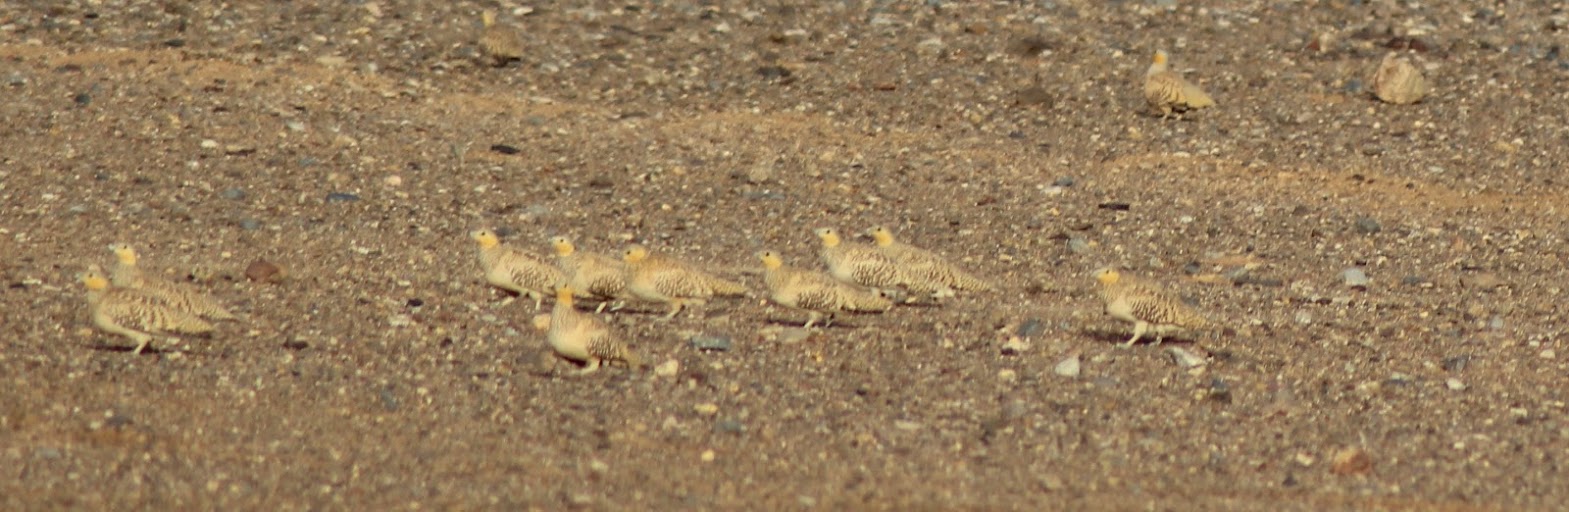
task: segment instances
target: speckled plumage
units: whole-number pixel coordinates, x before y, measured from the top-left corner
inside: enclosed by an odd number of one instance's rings
[[[925,291],[929,289],[934,296],[941,297],[954,295],[954,290],[981,291],[992,289],[991,285],[930,251],[898,241],[886,227],[872,227],[866,233],[874,239],[876,249],[899,265],[911,283],[912,291]]]
[[[112,285],[117,288],[135,289],[148,296],[163,303],[174,310],[214,320],[232,320],[238,317],[209,295],[187,284],[170,281],[156,276],[144,274],[138,265],[140,255],[127,243],[115,243],[108,247],[116,255],[116,265],[111,269],[109,278]]]
[[[1421,70],[1411,63],[1409,59],[1395,52],[1391,52],[1385,55],[1370,81],[1370,88],[1375,97],[1382,101],[1393,104],[1410,104],[1423,100],[1431,89]]]
[[[825,274],[783,264],[779,255],[772,251],[762,251],[756,254],[764,266],[764,279],[772,301],[783,306],[809,312],[810,317],[803,327],[809,328],[818,322],[831,323],[836,313],[841,311],[856,312],[885,312],[893,306],[893,302],[873,291],[841,282]]]
[[[87,291],[87,300],[93,324],[105,332],[126,337],[137,343],[134,353],[140,354],[156,335],[179,334],[206,334],[212,332],[214,327],[196,315],[173,308],[159,298],[137,289],[114,287],[100,269],[91,268],[78,276]]]
[[[666,318],[672,318],[688,305],[701,305],[714,296],[740,296],[746,293],[745,285],[718,277],[691,264],[666,256],[650,253],[648,249],[640,245],[632,245],[623,252],[623,259],[627,267],[627,289],[630,294],[642,300],[670,304],[672,308]]]
[[[1175,112],[1182,112],[1214,106],[1215,102],[1205,91],[1185,79],[1175,72],[1168,69],[1168,57],[1165,51],[1157,51],[1146,73],[1143,86],[1144,96],[1150,107],[1158,111],[1164,116],[1168,116]]]
[[[505,66],[509,61],[520,60],[524,55],[524,49],[521,34],[517,29],[509,25],[497,22],[496,13],[492,11],[484,11],[481,16],[482,20],[482,33],[478,41],[478,45],[482,52],[492,60],[494,66]]]
[[[821,241],[820,257],[828,269],[828,274],[834,278],[846,283],[862,286],[885,292],[894,289],[908,286],[911,282],[897,263],[874,247],[846,242],[841,238],[837,230],[830,228],[820,228],[814,231]]]
[[[521,294],[535,300],[535,311],[541,307],[544,297],[565,280],[564,274],[554,266],[534,256],[500,243],[496,234],[489,230],[482,229],[471,232],[470,236],[478,245],[477,258],[486,280],[491,285]]]
[[[576,310],[573,304],[574,291],[568,286],[556,289],[556,302],[547,323],[536,319],[535,325],[546,329],[548,342],[557,355],[570,360],[585,363],[582,373],[590,373],[598,370],[602,363],[620,361],[632,366],[641,366],[641,360],[627,348],[603,321],[590,314]]]
[[[1097,270],[1094,275],[1100,286],[1100,297],[1104,303],[1105,313],[1117,319],[1135,324],[1134,334],[1123,346],[1130,346],[1146,333],[1151,331],[1156,337],[1155,344],[1159,345],[1166,335],[1209,327],[1209,320],[1200,313],[1167,292],[1156,283],[1143,280],[1108,267]]]
[[[609,302],[623,298],[627,292],[626,267],[622,261],[604,255],[577,251],[575,245],[567,237],[557,236],[550,240],[552,246],[555,251],[557,268],[566,276],[566,284],[573,289],[579,298],[601,301],[595,312],[602,312]]]

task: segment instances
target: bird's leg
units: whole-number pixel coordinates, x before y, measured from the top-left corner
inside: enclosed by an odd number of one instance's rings
[[[601,360],[597,358],[591,358],[582,370],[577,374],[581,376],[594,373],[601,367]]]
[[[138,355],[142,353],[144,349],[148,346],[151,340],[150,336],[133,337],[133,341],[138,342],[133,352],[134,355]]]
[[[600,303],[595,310],[595,314],[602,314],[605,309],[610,301],[606,300]]]
[[[1130,347],[1141,337],[1145,334],[1149,327],[1148,323],[1143,321],[1139,321],[1135,323],[1133,336],[1121,346],[1126,347]]]
[[[828,313],[825,320],[824,319],[823,327],[827,327],[831,326],[833,322],[836,318],[836,313]]]
[[[673,299],[672,302],[672,306],[671,310],[665,317],[665,319],[671,319],[673,318],[684,309],[685,305],[684,301],[679,299]]]
[[[814,311],[809,313],[810,315],[808,319],[803,326],[804,329],[808,329],[812,327],[821,317],[820,313]]]

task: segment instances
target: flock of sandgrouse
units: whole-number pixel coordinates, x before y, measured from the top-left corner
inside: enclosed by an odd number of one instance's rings
[[[668,318],[715,297],[743,296],[746,286],[672,257],[653,253],[641,245],[629,246],[618,258],[579,251],[565,236],[550,239],[556,261],[552,263],[502,243],[493,231],[480,230],[470,233],[478,248],[478,261],[488,283],[534,300],[537,311],[549,295],[556,301],[552,312],[533,319],[557,355],[585,364],[584,373],[595,371],[605,362],[641,363],[604,321],[596,317],[610,304],[636,300],[669,305]],[[868,230],[874,245],[846,242],[834,228],[817,229],[826,273],[785,264],[776,251],[757,252],[771,302],[809,314],[804,327],[830,324],[838,312],[879,313],[895,307],[895,298],[941,300],[962,291],[988,291],[992,286],[934,253],[896,240],[890,231],[881,227]],[[116,263],[107,276],[96,264],[81,274],[94,325],[106,332],[131,338],[139,354],[156,335],[206,334],[214,330],[209,321],[238,319],[208,295],[188,285],[141,273],[137,253],[127,244],[113,244]],[[1167,334],[1208,327],[1210,321],[1156,284],[1108,267],[1095,271],[1106,315],[1133,324],[1133,334],[1126,346],[1151,333],[1158,344]],[[1216,105],[1213,97],[1169,68],[1167,53],[1157,50],[1144,78],[1143,95],[1149,107],[1164,117]],[[1372,93],[1382,101],[1399,104],[1419,102],[1430,90],[1420,71],[1405,58],[1391,52],[1383,60],[1372,78]],[[521,35],[515,28],[497,22],[494,11],[482,14],[483,31],[476,45],[497,66],[525,57]],[[599,303],[593,314],[577,310],[574,303],[578,298]]]
[[[537,311],[548,295],[555,298],[551,313],[534,317],[534,326],[545,332],[549,345],[559,356],[585,365],[583,373],[595,371],[605,362],[642,363],[608,325],[596,315],[630,301],[669,305],[668,319],[690,306],[701,306],[714,297],[742,297],[749,289],[742,283],[721,277],[694,263],[652,252],[642,245],[629,245],[618,258],[578,250],[568,237],[551,237],[554,261],[502,243],[494,231],[483,229],[469,233],[477,248],[477,260],[486,283],[533,300]],[[882,313],[901,302],[940,301],[963,291],[988,291],[993,286],[935,253],[897,240],[887,228],[875,227],[866,231],[875,243],[846,242],[835,228],[816,229],[824,272],[785,264],[778,252],[766,250],[756,253],[769,299],[774,303],[809,315],[803,327],[828,326],[839,312]],[[110,245],[116,262],[107,275],[95,264],[80,274],[94,325],[106,332],[131,338],[139,354],[156,336],[211,333],[210,320],[239,320],[217,301],[189,284],[171,281],[140,271],[137,252],[125,243]],[[1095,272],[1106,314],[1135,326],[1126,346],[1151,333],[1158,344],[1166,335],[1209,326],[1208,319],[1157,285],[1108,267]],[[598,303],[592,313],[576,308],[579,299]]]

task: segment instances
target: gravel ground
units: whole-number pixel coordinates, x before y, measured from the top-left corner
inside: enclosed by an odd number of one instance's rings
[[[854,2],[593,2],[591,6],[411,1],[189,3],[105,0],[0,4],[0,322],[10,334],[0,344],[0,507],[8,509],[803,509],[1514,510],[1555,508],[1569,498],[1564,297],[1569,188],[1565,182],[1569,14],[1551,2],[1236,1]],[[585,251],[612,252],[633,241],[703,263],[761,289],[754,250],[777,249],[794,265],[816,266],[814,226],[857,231],[878,223],[1001,284],[996,291],[848,319],[800,338],[799,315],[752,298],[719,301],[667,322],[658,307],[637,305],[605,316],[645,358],[668,371],[609,368],[584,377],[552,358],[530,323],[533,305],[482,285],[466,231],[492,226],[511,243],[544,253],[549,235],[570,234]],[[210,290],[250,319],[140,355],[91,327],[75,272],[110,261],[109,242],[137,243],[151,268]],[[1088,271],[1109,263],[1168,283],[1225,327],[1162,346],[1118,347],[1128,329],[1102,316]],[[1157,47],[1220,105],[1176,120],[1147,115],[1138,82]],[[1417,105],[1382,105],[1368,95],[1368,76],[1389,50],[1411,53],[1436,90]],[[491,67],[474,46],[481,9],[497,9],[523,32],[530,54],[506,67]],[[256,260],[278,265],[280,279],[253,281],[245,271]],[[728,340],[728,350],[697,350],[694,338]]]

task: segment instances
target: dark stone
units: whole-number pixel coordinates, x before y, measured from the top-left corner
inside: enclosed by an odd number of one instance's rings
[[[1369,217],[1358,217],[1355,222],[1355,226],[1358,232],[1364,234],[1373,234],[1381,232],[1381,226],[1376,220]]]
[[[325,200],[329,203],[340,202],[353,202],[358,201],[361,199],[357,194],[338,192],[328,193]]]
[[[1046,329],[1044,324],[1039,318],[1031,318],[1020,324],[1016,331],[1017,336],[1024,338],[1032,337],[1041,334]]]
[[[790,70],[781,66],[774,65],[772,66],[762,66],[757,68],[756,73],[767,80],[790,78],[793,74]]]
[[[490,146],[490,150],[494,152],[506,155],[515,155],[521,153],[520,149],[509,145],[501,144],[495,144]]]

